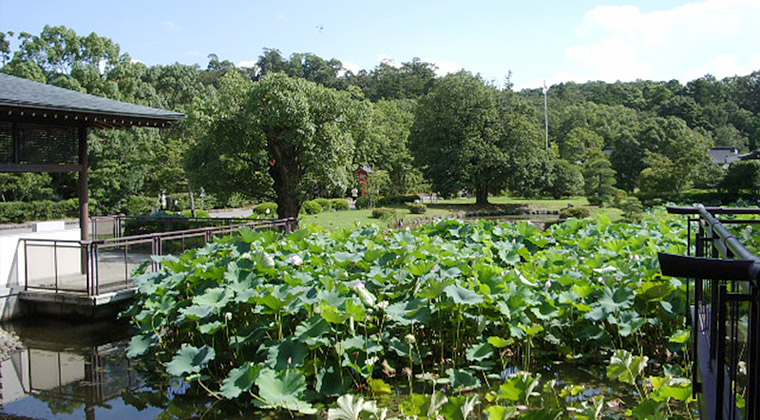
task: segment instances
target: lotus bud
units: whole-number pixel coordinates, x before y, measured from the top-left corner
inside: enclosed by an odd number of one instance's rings
[[[226,312],[225,315],[225,319],[228,321],[232,320],[233,316],[234,315],[230,312]]]
[[[414,335],[412,334],[407,334],[405,337],[405,341],[410,344],[412,344],[416,342],[416,339]]]
[[[376,303],[376,297],[365,288],[363,282],[359,281],[354,287],[354,291],[356,292],[360,299],[366,306],[370,307],[374,307]]]
[[[288,259],[288,262],[295,266],[300,266],[303,262],[303,260],[299,255],[295,254]]]

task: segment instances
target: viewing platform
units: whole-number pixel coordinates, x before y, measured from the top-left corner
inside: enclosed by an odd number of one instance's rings
[[[0,278],[6,279],[0,297],[3,320],[32,315],[79,318],[94,318],[111,317],[123,310],[135,293],[133,278],[137,270],[158,271],[161,265],[152,259],[153,255],[179,254],[189,249],[201,247],[218,237],[235,233],[244,226],[256,230],[277,230],[288,232],[298,229],[298,219],[190,218],[151,216],[119,216],[94,217],[90,221],[90,240],[79,240],[80,228],[64,229],[63,222],[41,223],[38,231],[0,236]],[[127,223],[132,225],[132,232],[155,229],[159,232],[125,235]]]

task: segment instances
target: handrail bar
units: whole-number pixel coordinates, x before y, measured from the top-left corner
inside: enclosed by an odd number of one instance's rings
[[[272,219],[265,221],[253,221],[246,223],[234,225],[216,226],[174,231],[161,232],[139,235],[133,235],[116,238],[112,238],[89,240],[81,240],[82,245],[95,244],[106,244],[110,242],[120,242],[126,239],[132,240],[147,239],[152,239],[158,237],[165,238],[184,234],[201,233],[217,229],[226,229],[239,228],[245,226],[250,226],[254,227],[263,226],[282,226],[288,223],[298,220],[298,218],[293,217],[281,219]]]
[[[706,207],[701,204],[696,207],[674,206],[666,206],[667,212],[671,214],[686,215],[694,214],[695,215],[700,213],[699,208],[701,207],[711,214],[751,214],[756,214],[760,215],[760,208],[734,208],[712,207]]]
[[[734,258],[745,260],[752,260],[756,262],[760,262],[760,258],[750,251],[713,216],[703,205],[699,204],[697,208],[700,214],[708,224],[713,232],[718,235],[718,240],[724,244],[734,255]],[[755,271],[755,280],[757,280],[760,273],[760,271]],[[725,254],[723,257],[727,257]]]

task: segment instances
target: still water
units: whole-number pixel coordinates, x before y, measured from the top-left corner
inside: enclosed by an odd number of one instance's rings
[[[25,319],[2,325],[3,329],[16,333],[24,345],[24,349],[15,353],[0,365],[2,392],[0,399],[2,406],[0,414],[46,419],[154,419],[165,410],[149,405],[128,401],[133,394],[143,391],[147,388],[125,355],[131,332],[128,324],[113,322],[78,324],[42,319]]]
[[[80,419],[137,420],[198,418],[209,419],[251,418],[264,419],[293,419],[287,412],[266,412],[241,409],[230,403],[213,403],[207,398],[194,395],[183,384],[158,385],[166,380],[152,372],[137,368],[125,355],[132,331],[128,323],[111,321],[97,323],[79,324],[47,319],[25,319],[1,325],[4,330],[15,332],[25,347],[0,364],[0,419]],[[557,379],[565,383],[584,384],[584,393],[577,398],[587,399],[598,394],[622,396],[627,404],[632,401],[624,390],[610,387],[600,374],[568,366],[550,364],[539,370],[545,379]],[[378,401],[387,406],[398,406],[397,396],[390,396]]]

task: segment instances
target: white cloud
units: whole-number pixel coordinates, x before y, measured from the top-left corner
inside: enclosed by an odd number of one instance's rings
[[[346,72],[346,71],[350,71],[355,74],[356,74],[362,69],[357,65],[348,61],[342,61],[342,65],[344,70],[339,71],[339,76],[343,76]]]
[[[463,68],[463,66],[455,61],[451,61],[439,60],[432,58],[421,59],[423,62],[427,62],[432,63],[437,67],[436,74],[438,77],[447,75],[445,74],[453,73],[457,72]]]
[[[255,60],[245,60],[238,63],[237,62],[237,67],[244,68],[251,68],[256,66],[257,61]]]
[[[287,20],[287,17],[283,14],[278,14],[277,16],[278,20],[282,20],[283,21]]]
[[[165,21],[163,24],[166,29],[171,30],[176,30],[180,28],[179,25],[172,21]]]
[[[585,13],[583,20],[575,30],[576,42],[565,49],[565,69],[547,78],[547,82],[602,80],[607,81],[644,79],[665,80],[676,78],[684,82],[710,73],[719,78],[739,74],[746,74],[760,65],[760,55],[749,55],[760,41],[760,32],[755,28],[760,20],[760,3],[756,0],[706,0],[698,3],[688,3],[671,9],[646,12],[635,6],[598,6]]]
[[[131,60],[130,58],[130,62],[134,64],[137,63],[143,63],[143,61],[140,61],[142,60],[132,58]]]

